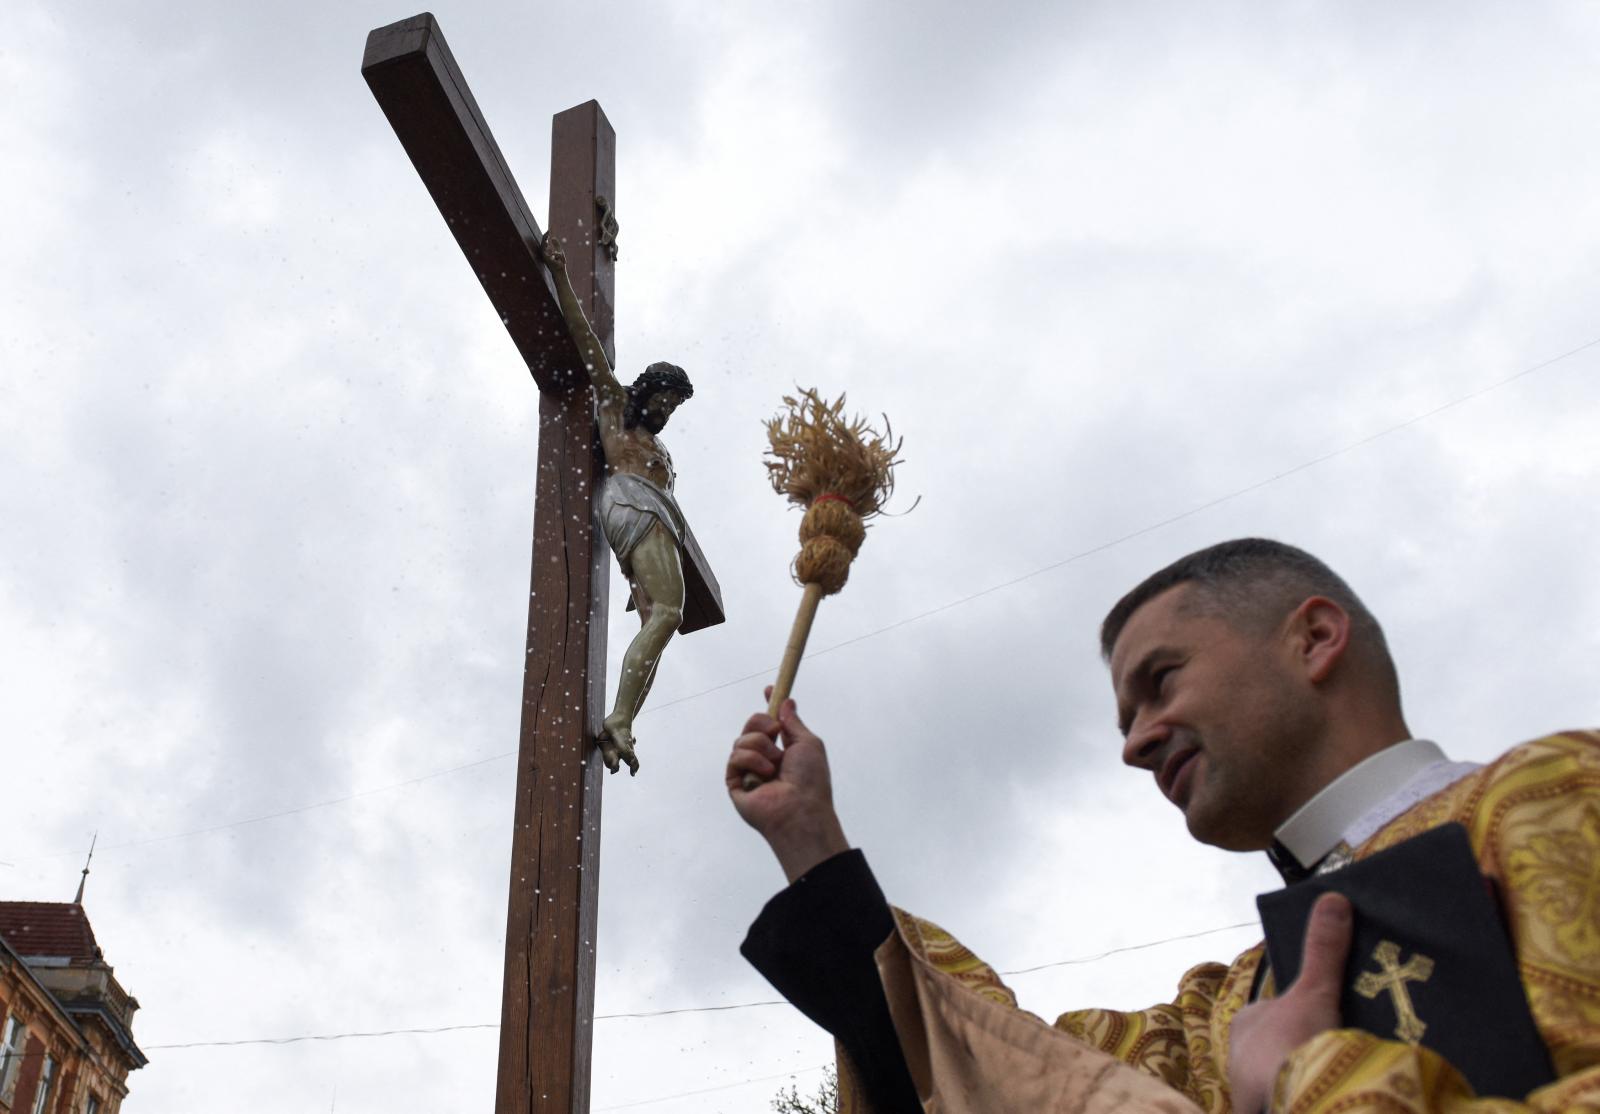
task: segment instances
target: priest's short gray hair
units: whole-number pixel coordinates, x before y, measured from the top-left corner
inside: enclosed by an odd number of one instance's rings
[[[1247,631],[1265,634],[1310,596],[1324,596],[1337,604],[1351,617],[1357,656],[1370,662],[1398,695],[1398,685],[1384,634],[1376,618],[1345,581],[1319,559],[1304,550],[1271,539],[1243,538],[1220,543],[1187,555],[1147,577],[1114,605],[1101,624],[1100,649],[1107,662],[1125,625],[1140,607],[1172,588],[1188,583],[1194,586],[1191,603],[1207,613],[1214,614]]]

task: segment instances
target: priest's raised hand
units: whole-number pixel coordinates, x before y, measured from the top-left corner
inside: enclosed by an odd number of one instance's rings
[[[791,883],[818,864],[850,847],[833,806],[830,774],[824,744],[799,718],[795,700],[785,700],[776,719],[762,711],[751,716],[734,745],[726,767],[726,782],[731,799],[740,816],[766,839]],[[742,787],[745,774],[755,774],[763,783],[750,790]]]

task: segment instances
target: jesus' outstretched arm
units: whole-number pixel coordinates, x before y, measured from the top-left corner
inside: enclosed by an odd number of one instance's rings
[[[582,308],[568,274],[566,258],[559,237],[547,232],[541,248],[541,253],[553,276],[561,309],[569,331],[585,364],[589,378],[602,404],[610,402],[621,404],[626,400],[625,390],[614,375],[601,343]]]

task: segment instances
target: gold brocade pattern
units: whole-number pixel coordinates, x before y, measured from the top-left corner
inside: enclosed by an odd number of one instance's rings
[[[1524,846],[1512,851],[1506,861],[1507,870],[1553,937],[1544,943],[1566,960],[1577,962],[1595,959],[1600,953],[1600,835],[1600,807],[1593,802],[1567,803],[1566,808],[1554,808],[1543,818],[1549,834],[1534,834]]]
[[[921,955],[938,969],[973,991],[1008,1006],[1016,1007],[1017,1003],[1014,993],[1005,985],[998,974],[950,934],[931,922],[916,917],[901,910],[894,909],[898,930],[913,953]]]
[[[1496,883],[1537,1027],[1551,1051],[1558,1079],[1520,1102],[1477,1098],[1454,1067],[1427,1049],[1349,1029],[1325,1032],[1292,1053],[1278,1079],[1271,1110],[1307,1114],[1377,1111],[1483,1114],[1516,1111],[1600,1111],[1600,732],[1569,732],[1526,743],[1403,813],[1355,852],[1359,859],[1446,822],[1466,825],[1484,872]],[[1061,1015],[1055,1025],[1075,1038],[1165,1082],[1211,1114],[1229,1114],[1225,1073],[1229,1031],[1234,1017],[1245,1004],[1264,950],[1258,944],[1229,965],[1203,964],[1182,976],[1175,1001],[1140,1011],[1078,1010]],[[1014,1006],[1015,999],[996,973],[939,927],[896,910],[900,933],[908,948],[979,993]],[[841,1114],[872,1114],[841,1055]]]
[[[1073,1011],[1061,1015],[1054,1024],[1087,1044],[1162,1080],[1211,1114],[1222,1114],[1229,1109],[1219,1049],[1224,1048],[1226,1029],[1245,1002],[1250,982],[1233,978],[1233,970],[1220,964],[1204,964],[1191,969],[1181,978],[1176,1001],[1133,1012],[1093,1009]],[[1258,947],[1236,961],[1235,968],[1247,962],[1252,977],[1261,955]]]

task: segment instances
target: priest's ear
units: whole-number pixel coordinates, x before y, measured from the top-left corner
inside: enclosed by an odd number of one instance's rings
[[[1349,613],[1337,603],[1324,596],[1311,596],[1303,601],[1289,617],[1286,633],[1288,647],[1307,680],[1314,684],[1324,684],[1344,659],[1350,647],[1352,624]]]

